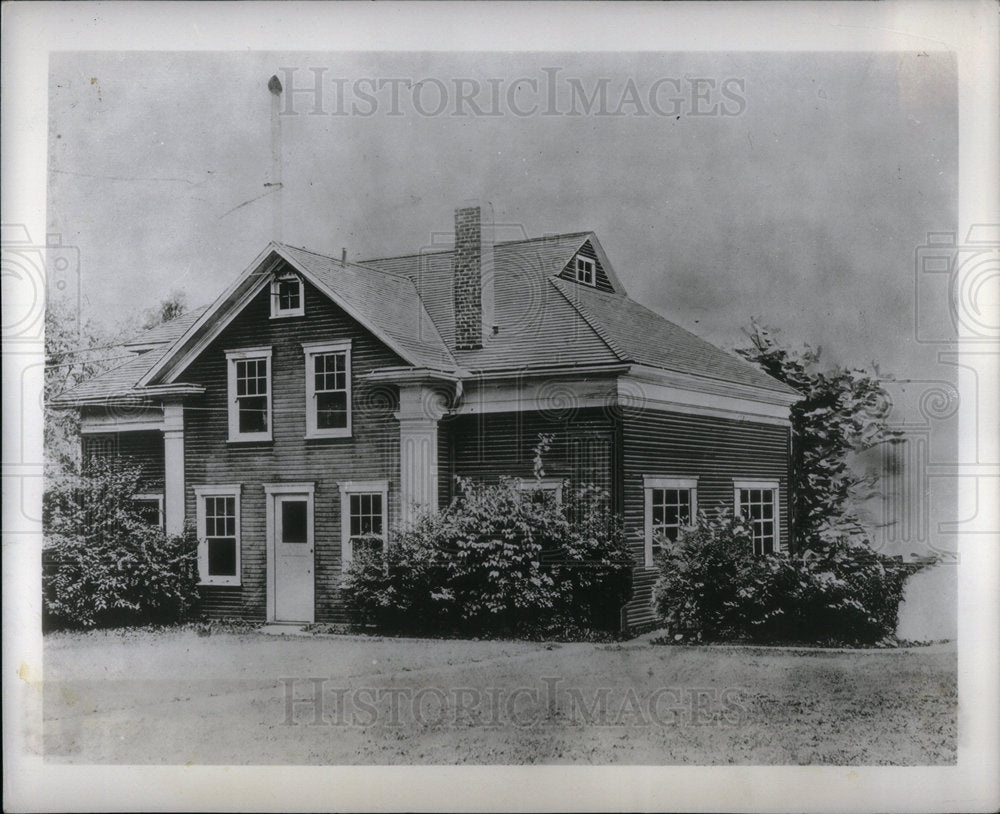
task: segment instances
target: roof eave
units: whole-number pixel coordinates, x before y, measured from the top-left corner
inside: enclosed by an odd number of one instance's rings
[[[632,364],[628,373],[638,379],[656,383],[684,387],[706,393],[722,395],[733,395],[748,399],[781,406],[789,407],[802,399],[804,395],[786,387],[786,392],[763,387],[672,370],[644,364]]]
[[[169,385],[159,385],[141,388],[134,388],[116,393],[90,396],[73,396],[69,393],[52,399],[48,404],[52,407],[58,409],[65,409],[78,408],[84,406],[107,405],[119,399],[134,398],[164,399],[172,397],[182,397],[203,394],[206,390],[206,386],[189,383],[180,383]]]

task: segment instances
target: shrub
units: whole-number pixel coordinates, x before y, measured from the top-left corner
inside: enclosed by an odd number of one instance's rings
[[[757,642],[807,642],[829,644],[871,644],[894,634],[905,580],[914,569],[898,559],[885,557],[846,535],[832,540],[816,538],[796,557],[783,553],[753,555],[751,528],[743,521],[720,512],[711,518],[700,512],[697,525],[684,531],[675,542],[665,540],[658,562],[659,576],[653,591],[653,606],[675,640],[700,641],[743,640]]]
[[[397,531],[386,551],[363,549],[355,555],[344,584],[349,603],[363,621],[386,631],[535,636],[573,626],[606,626],[629,594],[630,561],[624,535],[605,510],[606,496],[592,486],[574,493],[564,509],[543,493],[520,489],[516,481],[505,479],[495,486],[460,481],[460,494],[446,510],[424,516],[411,526]]]
[[[191,615],[197,603],[197,541],[192,528],[183,535],[168,535],[160,528],[149,525],[138,513],[132,498],[139,490],[139,468],[128,464],[95,462],[85,474],[63,477],[47,485],[44,506],[45,549],[43,555],[43,601],[47,626],[79,628],[112,627],[142,623],[173,623]]]

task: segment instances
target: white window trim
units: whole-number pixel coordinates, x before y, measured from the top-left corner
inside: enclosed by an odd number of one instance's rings
[[[241,582],[241,484],[220,484],[216,485],[196,485],[192,487],[196,498],[196,517],[198,541],[198,553],[199,585],[210,585],[239,586]],[[208,571],[208,543],[205,537],[205,508],[204,501],[205,497],[235,497],[235,534],[236,542],[235,549],[236,559],[235,576],[209,576]]]
[[[352,394],[351,339],[332,342],[303,343],[302,347],[305,355],[306,430],[306,439],[352,437]],[[346,428],[321,429],[317,427],[314,357],[325,353],[345,353],[346,391],[347,423]]]
[[[276,319],[301,316],[305,315],[304,287],[302,279],[298,274],[292,273],[277,274],[270,284],[270,319]],[[279,284],[293,280],[298,283],[299,291],[299,307],[292,309],[279,309]]]
[[[579,254],[574,257],[574,273],[576,281],[592,287],[596,286],[596,261]],[[579,265],[581,261],[585,264],[589,265],[589,274],[590,280],[581,279]]]
[[[227,365],[228,427],[229,435],[228,442],[265,441],[272,441],[273,416],[272,403],[273,379],[272,346],[260,346],[258,347],[226,350]],[[236,392],[236,363],[241,360],[266,359],[267,363],[267,428],[265,432],[251,433],[239,433],[239,413]]]
[[[383,549],[387,548],[388,534],[388,480],[368,480],[366,481],[346,481],[338,482],[341,496],[341,542],[342,570],[346,571],[353,558],[353,547],[351,543],[350,526],[350,498],[351,494],[368,493],[380,493],[382,501],[383,527]]]
[[[545,478],[521,478],[517,479],[517,488],[522,491],[533,491],[537,490],[554,492],[555,496],[556,505],[561,506],[563,502],[563,491],[565,479],[552,477]]]
[[[157,501],[158,505],[158,528],[164,528],[164,495],[161,493],[145,493],[143,494],[137,494],[133,495],[133,500]]]
[[[749,479],[737,480],[733,479],[734,501],[734,517],[741,517],[740,489],[772,489],[772,508],[774,524],[774,553],[782,550],[781,544],[779,515],[780,501],[780,485],[778,480],[760,479]]]
[[[697,515],[698,507],[698,478],[681,478],[644,475],[643,479],[644,501],[644,564],[646,568],[654,568],[653,555],[652,500],[652,493],[654,489],[668,489],[689,490],[691,494],[691,503],[692,523]]]

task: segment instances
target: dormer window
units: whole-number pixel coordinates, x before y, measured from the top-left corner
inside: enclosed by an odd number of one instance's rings
[[[595,270],[595,261],[578,254],[575,259],[575,270],[577,282],[583,283],[590,286],[594,286],[596,277]]]
[[[304,292],[301,278],[293,274],[284,274],[276,277],[271,284],[271,318],[291,317],[304,315]]]

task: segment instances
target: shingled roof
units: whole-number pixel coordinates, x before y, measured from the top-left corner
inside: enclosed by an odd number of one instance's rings
[[[593,232],[577,233],[497,243],[494,248],[495,332],[480,350],[456,350],[451,249],[348,263],[308,250],[275,243],[212,307],[191,311],[136,338],[128,345],[154,348],[65,394],[58,401],[107,397],[133,392],[141,380],[159,381],[182,354],[212,329],[216,317],[236,302],[240,287],[259,283],[253,272],[277,254],[389,345],[412,366],[461,375],[463,371],[485,374],[514,370],[632,363],[751,387],[786,396],[795,392],[743,360],[723,351],[630,299],[608,263],[604,262],[614,291],[602,291],[559,277],[570,262],[582,250],[604,254]]]

